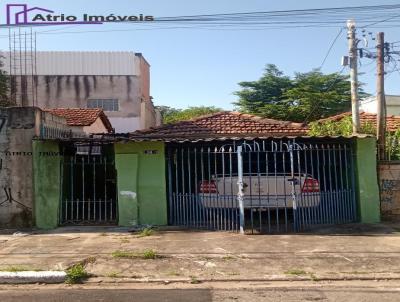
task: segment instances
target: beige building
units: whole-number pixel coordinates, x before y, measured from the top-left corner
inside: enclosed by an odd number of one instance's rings
[[[27,62],[34,59],[35,63],[24,67],[24,55],[19,53],[3,53],[5,60],[4,70],[12,75],[11,95],[15,105],[20,106],[36,106],[42,108],[99,108],[103,109],[117,133],[129,132],[157,125],[157,113],[152,102],[150,94],[150,65],[140,53],[126,52],[102,52],[38,51],[34,58],[26,58]],[[17,65],[22,65],[19,69]]]

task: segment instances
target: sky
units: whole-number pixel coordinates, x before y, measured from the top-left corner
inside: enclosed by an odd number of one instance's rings
[[[332,42],[345,23],[332,28],[305,28],[250,30],[228,30],[194,28],[188,29],[154,29],[154,25],[108,24],[100,25],[71,25],[34,28],[38,32],[37,41],[37,50],[94,51],[128,51],[141,52],[151,65],[151,93],[155,105],[163,105],[179,108],[185,108],[189,106],[215,106],[228,110],[234,109],[233,102],[238,98],[232,93],[239,90],[238,82],[256,80],[262,75],[265,64],[274,63],[287,75],[292,75],[296,72],[306,72],[320,66]],[[37,1],[20,1],[32,6],[39,6],[67,14],[78,15],[85,13],[93,14],[150,15],[155,18],[171,16],[262,11],[331,7],[368,5],[400,4],[400,0],[395,1],[349,0],[345,1],[287,0],[274,1],[260,0],[204,0],[200,1],[184,0],[78,0],[61,1],[39,0]],[[341,57],[347,54],[347,42],[346,35],[342,34],[335,43],[322,69],[325,73],[342,71]],[[360,80],[365,84],[364,89],[371,94],[375,94],[375,63],[368,59],[362,59],[360,67]],[[386,76],[386,94],[400,94],[400,72],[392,72]],[[400,40],[400,28],[382,28],[387,42]],[[0,28],[0,49],[8,50],[8,29]],[[0,23],[5,24],[5,1],[0,2]],[[377,27],[372,29],[374,34],[381,29]],[[343,72],[348,73],[347,67]]]

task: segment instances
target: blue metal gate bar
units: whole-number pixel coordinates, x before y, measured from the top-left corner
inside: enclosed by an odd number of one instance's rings
[[[168,161],[167,165],[169,210],[169,224],[194,228],[239,231],[242,226],[247,233],[267,233],[301,231],[321,225],[353,222],[357,220],[355,202],[353,154],[352,141],[297,141],[293,139],[268,139],[264,140],[249,141],[173,144],[167,146]],[[243,204],[242,223],[241,218],[240,204]]]

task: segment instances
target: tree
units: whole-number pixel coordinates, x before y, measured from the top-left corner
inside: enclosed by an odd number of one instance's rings
[[[165,106],[157,106],[156,108],[159,110],[162,116],[164,124],[168,124],[191,119],[197,117],[204,115],[219,112],[223,109],[212,106],[205,106],[189,107],[185,109],[176,109],[171,107]]]
[[[5,107],[10,105],[9,94],[9,78],[7,74],[3,69],[4,64],[3,61],[4,56],[0,56],[0,107]]]
[[[347,111],[351,109],[350,82],[347,76],[338,73],[324,74],[318,70],[304,73],[296,73],[293,79],[286,76],[274,65],[268,64],[264,74],[259,80],[251,82],[244,82],[238,83],[243,89],[235,93],[240,99],[234,104],[238,106],[240,111],[256,114],[270,118],[300,122],[308,122]],[[361,97],[366,95],[361,88],[359,92]]]
[[[294,86],[290,78],[286,76],[273,64],[268,64],[262,77],[258,81],[246,82],[240,82],[239,84],[242,88],[242,90],[234,93],[239,96],[239,100],[233,104],[238,106],[240,111],[272,118],[281,119],[286,119],[286,111],[288,110],[289,104],[284,101],[283,93]]]

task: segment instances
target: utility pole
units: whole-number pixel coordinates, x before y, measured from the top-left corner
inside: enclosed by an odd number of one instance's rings
[[[359,113],[358,90],[358,59],[357,46],[358,42],[356,38],[356,26],[354,20],[347,20],[348,36],[348,40],[349,56],[350,60],[349,64],[350,68],[351,93],[352,116],[353,134],[359,133],[360,125]]]
[[[384,32],[378,32],[377,35],[377,86],[376,90],[377,92],[376,96],[377,104],[377,128],[378,150],[378,159],[385,159],[385,139],[386,117],[386,107],[384,87],[384,51],[385,47],[384,38]]]

